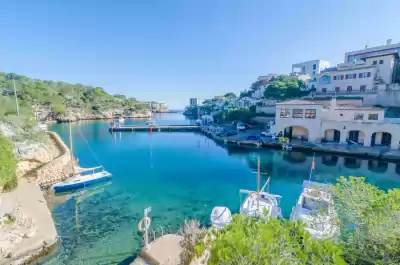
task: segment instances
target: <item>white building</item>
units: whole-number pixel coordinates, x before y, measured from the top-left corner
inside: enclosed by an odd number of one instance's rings
[[[344,63],[339,64],[335,67],[325,69],[317,76],[316,91],[316,95],[332,95],[351,96],[358,95],[364,97],[364,105],[400,106],[400,66],[399,62],[400,44],[392,44],[388,41],[386,45],[364,49],[346,53]]]
[[[384,120],[384,109],[373,107],[360,107],[348,105],[337,105],[334,98],[329,106],[311,101],[295,100],[277,103],[276,118],[276,132],[282,132],[286,137],[293,138],[297,138],[314,142],[334,142],[344,144],[348,142],[360,144],[367,147],[371,146],[380,145],[388,146],[393,149],[398,149],[400,140],[400,124],[389,123]]]
[[[292,67],[292,71],[291,75],[303,75],[303,76],[307,75],[309,76],[309,80],[307,88],[310,89],[314,89],[316,84],[316,78],[319,73],[323,70],[330,67],[330,63],[328,61],[322,60],[312,60],[306,62],[293,64]]]
[[[200,105],[201,102],[199,98],[190,98],[190,106],[196,106]]]

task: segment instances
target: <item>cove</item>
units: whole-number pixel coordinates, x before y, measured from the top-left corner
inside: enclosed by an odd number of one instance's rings
[[[98,161],[113,174],[113,180],[88,189],[86,195],[79,200],[67,196],[61,197],[52,207],[52,213],[60,239],[59,249],[44,261],[45,265],[66,264],[128,264],[142,244],[142,238],[137,229],[137,223],[143,216],[143,208],[151,206],[152,228],[159,237],[162,229],[167,233],[175,233],[185,219],[196,218],[208,226],[210,213],[213,207],[219,205],[229,207],[232,212],[238,212],[240,200],[239,189],[257,189],[257,157],[261,159],[261,171],[271,177],[270,192],[283,196],[281,204],[284,217],[289,218],[290,212],[300,193],[303,180],[308,179],[313,153],[283,152],[279,150],[226,146],[217,144],[200,133],[186,132],[128,132],[109,134],[108,123],[103,121],[77,123],[73,125],[74,153],[79,159],[81,167],[90,167],[98,165]],[[396,164],[338,156],[317,154],[315,158],[315,169],[312,180],[323,182],[334,182],[338,176],[365,176],[368,182],[376,185],[383,189],[400,188],[400,167]],[[162,114],[155,117],[156,122],[160,124],[188,124],[192,122],[180,114]],[[68,144],[68,124],[56,124],[49,128],[58,133],[64,141]],[[127,121],[127,124],[145,124],[145,121]],[[263,183],[267,175],[261,175]]]

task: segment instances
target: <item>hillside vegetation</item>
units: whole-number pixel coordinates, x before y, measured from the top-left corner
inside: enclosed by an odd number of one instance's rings
[[[15,84],[20,107],[23,114],[33,113],[32,110],[36,110],[40,120],[55,119],[60,116],[66,116],[68,107],[73,109],[72,113],[80,112],[89,115],[103,114],[106,112],[111,112],[116,109],[121,112],[134,113],[143,113],[147,108],[147,103],[138,101],[134,98],[127,98],[122,95],[110,95],[100,87],[95,87],[79,84],[33,79],[25,76],[12,73],[6,73],[0,72],[0,92],[2,96],[0,101],[6,104],[0,104],[0,113],[3,117],[11,114],[15,114],[15,109],[13,80],[15,80]]]

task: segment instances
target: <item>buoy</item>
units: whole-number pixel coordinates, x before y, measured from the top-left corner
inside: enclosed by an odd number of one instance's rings
[[[151,222],[151,221],[150,217],[147,217],[143,218],[139,221],[138,226],[138,230],[141,232],[145,232],[145,229],[149,229]],[[145,227],[142,227],[143,223],[144,221],[145,223]]]
[[[149,128],[149,132],[152,132],[152,128]]]

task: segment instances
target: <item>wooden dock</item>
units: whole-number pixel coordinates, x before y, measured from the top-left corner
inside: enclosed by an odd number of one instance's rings
[[[159,125],[155,126],[127,126],[109,127],[109,131],[112,133],[113,132],[139,132],[143,131],[162,132],[176,132],[183,131],[181,132],[196,131],[200,131],[200,126],[196,125]]]

